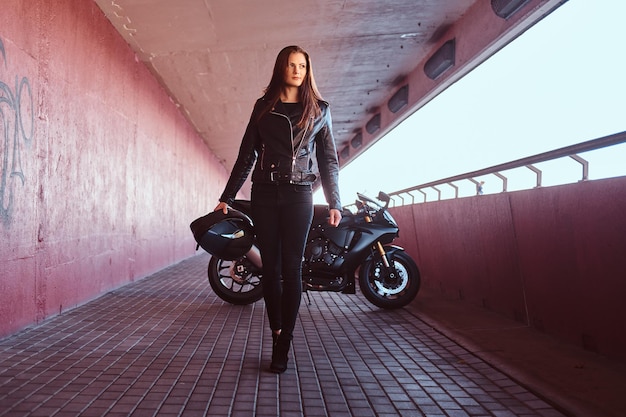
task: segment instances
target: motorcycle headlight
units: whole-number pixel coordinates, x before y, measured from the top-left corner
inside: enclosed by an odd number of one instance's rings
[[[386,210],[383,213],[384,218],[389,222],[397,226],[397,224],[395,220],[391,214]]]

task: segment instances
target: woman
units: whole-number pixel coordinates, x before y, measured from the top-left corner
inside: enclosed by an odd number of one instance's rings
[[[336,227],[342,219],[338,185],[338,163],[328,102],[322,99],[315,82],[308,53],[298,46],[287,46],[278,54],[270,82],[261,98],[257,100],[240,146],[239,154],[219,203],[215,209],[226,212],[253,167],[251,201],[255,231],[263,265],[262,278],[263,293],[273,340],[273,347],[270,371],[281,374],[287,369],[288,355],[302,295],[302,263],[305,245],[313,214],[312,185],[317,177],[312,170],[313,164],[312,157],[316,158],[322,185],[329,208],[329,224]]]

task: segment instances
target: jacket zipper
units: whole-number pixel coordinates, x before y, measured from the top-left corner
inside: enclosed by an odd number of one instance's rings
[[[260,158],[261,170],[264,170],[264,163],[265,147],[265,143],[261,144],[261,154]]]

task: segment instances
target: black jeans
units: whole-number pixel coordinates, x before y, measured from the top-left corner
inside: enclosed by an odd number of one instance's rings
[[[313,214],[312,192],[311,186],[287,184],[252,184],[252,216],[263,265],[262,278],[263,293],[271,330],[280,330],[286,336],[291,337],[294,329],[302,295],[302,264],[305,245]]]

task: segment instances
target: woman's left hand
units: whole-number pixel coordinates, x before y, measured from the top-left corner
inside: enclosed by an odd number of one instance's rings
[[[332,226],[336,227],[338,226],[340,222],[342,217],[341,212],[337,209],[330,209],[329,214],[329,218],[328,223]]]

